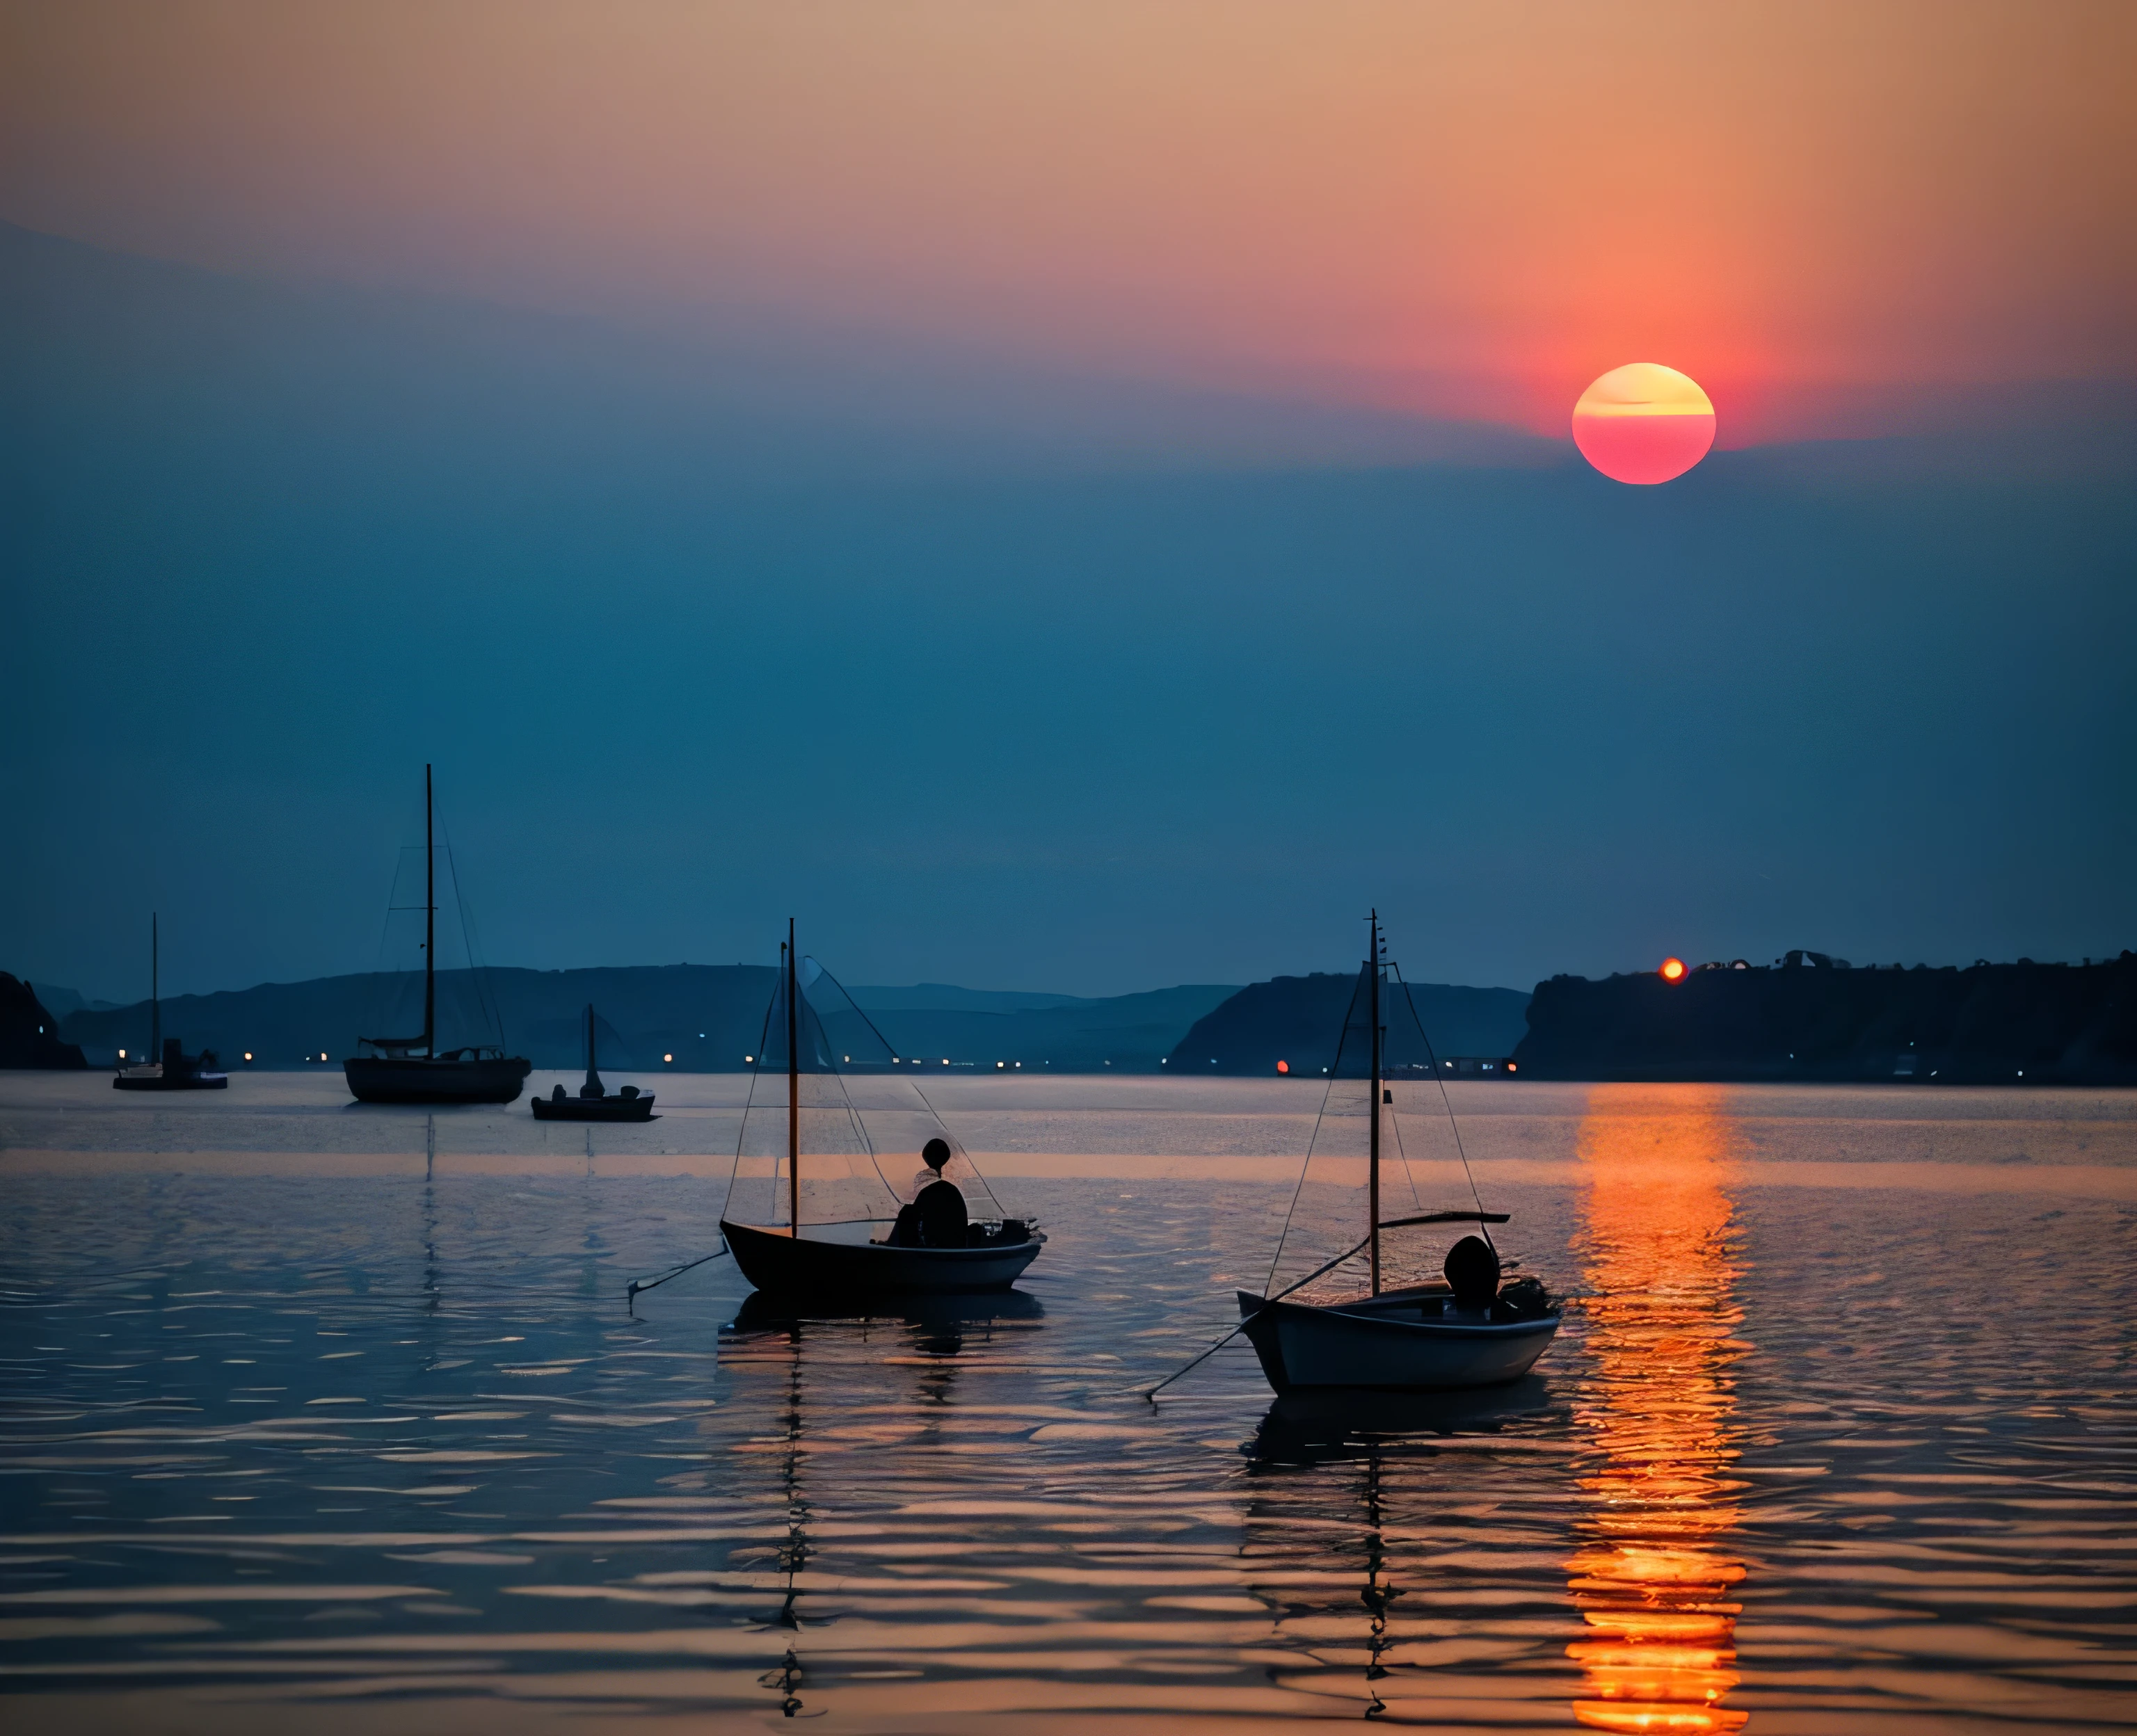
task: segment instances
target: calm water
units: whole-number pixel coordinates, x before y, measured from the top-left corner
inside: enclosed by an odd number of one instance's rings
[[[790,1715],[863,1730],[1243,1729],[1370,1719],[1442,1729],[2022,1733],[2126,1728],[2137,1720],[2136,1101],[2130,1095],[1471,1085],[1457,1101],[1487,1195],[1516,1213],[1510,1246],[1579,1301],[1537,1377],[1507,1393],[1372,1413],[1276,1411],[1247,1349],[1234,1345],[1151,1406],[1136,1393],[1230,1325],[1233,1284],[1258,1285],[1319,1093],[1303,1082],[960,1081],[940,1101],[1010,1208],[1035,1211],[1053,1239],[1015,1297],[868,1319],[758,1320],[724,1261],[624,1306],[625,1282],[713,1247],[737,1081],[664,1077],[664,1119],[641,1130],[541,1129],[515,1111],[350,1109],[329,1077],[246,1077],[216,1098],[118,1098],[100,1077],[0,1077],[0,1657],[12,1730],[456,1731],[779,1725]],[[1420,1188],[1451,1190],[1456,1174],[1429,1155]]]

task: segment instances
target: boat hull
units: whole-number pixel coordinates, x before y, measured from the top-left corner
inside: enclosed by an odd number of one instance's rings
[[[509,1103],[520,1097],[532,1062],[523,1058],[435,1060],[408,1057],[351,1057],[343,1065],[351,1095],[365,1102],[407,1104]]]
[[[543,1121],[612,1123],[646,1122],[655,1118],[653,1112],[654,1095],[645,1094],[632,1098],[606,1097],[597,1098],[569,1097],[557,1099],[537,1096],[529,1100],[534,1118]]]
[[[958,1294],[1006,1290],[1035,1258],[1043,1243],[1037,1238],[1006,1245],[956,1248],[890,1247],[873,1242],[822,1240],[723,1220],[720,1228],[740,1270],[756,1288],[770,1293],[897,1294]]]
[[[1271,1387],[1279,1394],[1311,1389],[1364,1391],[1450,1391],[1504,1384],[1526,1375],[1555,1336],[1559,1323],[1556,1316],[1496,1322],[1479,1317],[1424,1319],[1419,1299],[1397,1295],[1332,1308],[1267,1300],[1248,1292],[1238,1293],[1246,1333]]]

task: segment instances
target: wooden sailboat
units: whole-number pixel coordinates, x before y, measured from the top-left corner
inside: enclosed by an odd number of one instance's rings
[[[893,1238],[897,1227],[889,1218],[811,1224],[802,1223],[800,1167],[801,1160],[801,1026],[793,926],[783,951],[781,984],[787,1066],[785,1226],[750,1225],[723,1212],[719,1228],[742,1272],[760,1290],[773,1292],[850,1295],[874,1293],[937,1294],[997,1291],[1007,1288],[1036,1257],[1045,1238],[1019,1219],[1004,1218],[995,1228],[971,1224],[962,1245],[927,1245]]]
[[[431,766],[426,765],[426,852],[423,1028],[418,1035],[404,1038],[358,1038],[359,1043],[377,1053],[344,1060],[344,1073],[351,1094],[362,1101],[411,1104],[508,1103],[518,1098],[532,1064],[526,1057],[507,1057],[499,1046],[469,1046],[440,1053],[436,1048],[436,923],[434,813]]]
[[[1527,1373],[1556,1334],[1559,1311],[1535,1280],[1524,1280],[1502,1291],[1499,1259],[1487,1236],[1465,1237],[1449,1252],[1445,1281],[1384,1291],[1380,1237],[1385,1230],[1443,1223],[1503,1224],[1508,1215],[1477,1209],[1429,1212],[1383,1222],[1380,1215],[1381,1114],[1384,1099],[1380,941],[1375,912],[1365,975],[1368,994],[1370,1110],[1365,1239],[1321,1270],[1328,1271],[1362,1250],[1369,1252],[1370,1293],[1355,1300],[1319,1305],[1237,1292],[1243,1326],[1272,1388],[1280,1394],[1314,1388],[1427,1392],[1490,1386],[1518,1379]]]
[[[160,1017],[158,917],[152,912],[152,961],[151,1035],[148,1061],[119,1069],[113,1078],[114,1088],[133,1091],[169,1091],[226,1088],[228,1082],[213,1051],[206,1050],[196,1056],[185,1055],[179,1038],[163,1038]]]
[[[598,1075],[595,1009],[590,1002],[585,1009],[587,1061],[586,1079],[577,1097],[567,1096],[562,1082],[557,1085],[551,1097],[536,1096],[529,1101],[537,1120],[612,1123],[650,1121],[655,1095],[629,1085],[611,1094]]]

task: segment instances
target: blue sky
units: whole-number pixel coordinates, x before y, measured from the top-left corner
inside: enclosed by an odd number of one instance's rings
[[[369,967],[399,846],[419,837],[421,764],[436,761],[442,803],[493,961],[538,966],[768,959],[789,913],[842,978],[1100,993],[1344,965],[1377,903],[1414,977],[1493,985],[1807,946],[1866,961],[2099,956],[2133,941],[2132,421],[2126,393],[2101,386],[2034,387],[1989,433],[1726,450],[1664,489],[1619,488],[1554,443],[1504,430],[1181,388],[871,339],[869,363],[768,324],[696,343],[471,301],[168,266],[11,231],[3,235],[2,776],[16,844],[0,856],[0,967],[105,995],[144,991],[146,912],[163,912],[167,986],[200,990]]]

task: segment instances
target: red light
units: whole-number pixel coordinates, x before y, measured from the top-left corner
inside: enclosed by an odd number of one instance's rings
[[[1279,1074],[1288,1074],[1289,1070],[1288,1062],[1283,1060],[1279,1060],[1277,1063],[1277,1070]]]
[[[1682,960],[1675,957],[1665,959],[1660,968],[1659,974],[1667,981],[1674,983],[1682,980],[1687,975],[1687,968]]]

